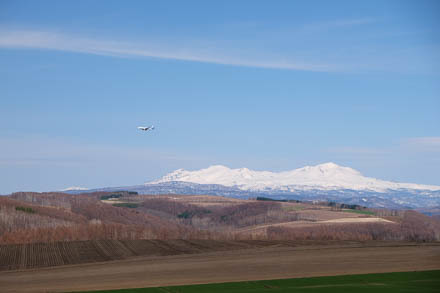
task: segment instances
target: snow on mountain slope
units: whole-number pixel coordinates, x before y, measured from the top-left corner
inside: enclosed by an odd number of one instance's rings
[[[71,186],[73,187],[69,187],[61,190],[59,191],[77,191],[88,190],[90,189],[76,186]]]
[[[281,172],[255,171],[246,168],[234,169],[219,165],[212,166],[207,168],[196,171],[188,171],[181,169],[177,170],[166,175],[160,179],[146,184],[155,184],[175,181],[196,183],[201,184],[217,184],[237,187],[243,190],[284,190],[288,191],[318,189],[327,190],[349,189],[356,190],[363,190],[379,192],[385,192],[389,190],[407,189],[436,191],[434,190],[440,190],[440,186],[424,185],[405,183],[396,183],[363,176],[361,173],[351,168],[340,166],[334,163],[327,163],[314,166],[308,166],[290,171]]]

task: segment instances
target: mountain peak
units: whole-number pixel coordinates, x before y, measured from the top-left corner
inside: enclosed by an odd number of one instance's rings
[[[317,167],[324,169],[331,169],[338,168],[342,167],[340,166],[335,163],[331,162],[329,162],[321,164],[314,166]]]
[[[212,165],[205,169],[206,170],[216,170],[220,171],[225,170],[229,170],[231,169],[223,165]]]

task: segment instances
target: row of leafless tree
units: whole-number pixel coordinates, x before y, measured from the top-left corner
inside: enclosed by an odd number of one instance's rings
[[[100,239],[246,239],[254,238],[273,240],[277,239],[290,240],[387,240],[432,241],[440,240],[440,224],[438,220],[413,211],[382,211],[383,216],[389,216],[396,220],[396,224],[376,223],[324,225],[297,228],[277,227],[267,228],[266,233],[254,234],[237,234],[236,229],[249,226],[301,220],[300,213],[284,211],[280,203],[267,201],[243,203],[235,205],[224,205],[204,207],[176,201],[156,198],[147,199],[136,208],[121,208],[100,202],[99,198],[107,193],[97,193],[72,196],[60,193],[17,193],[9,197],[0,197],[0,243],[19,243]]]

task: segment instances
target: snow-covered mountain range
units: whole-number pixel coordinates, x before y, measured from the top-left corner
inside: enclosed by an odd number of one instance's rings
[[[241,198],[267,197],[275,199],[333,201],[341,203],[362,205],[367,207],[400,209],[413,208],[440,208],[440,186],[414,184],[410,183],[399,183],[381,180],[364,176],[359,172],[351,168],[340,166],[334,163],[327,163],[314,166],[308,166],[290,171],[279,172],[259,171],[253,171],[246,168],[234,169],[218,165],[195,171],[188,171],[181,169],[172,172],[155,181],[149,182],[142,185],[93,189],[87,191],[119,191],[124,190],[135,191],[141,194],[193,194],[216,195]],[[69,190],[68,193],[80,193],[84,190]]]
[[[435,191],[440,190],[440,186],[414,184],[408,183],[399,183],[381,180],[363,176],[360,172],[348,167],[343,167],[331,162],[314,166],[308,166],[290,171],[279,172],[259,171],[250,170],[246,168],[234,169],[219,165],[212,166],[208,168],[195,171],[188,171],[180,169],[166,175],[160,179],[146,184],[154,184],[170,182],[187,182],[201,184],[216,184],[231,187],[236,187],[242,190],[255,191],[279,190],[295,192],[301,190],[338,190],[342,189],[359,190],[384,193],[390,190],[420,190]]]
[[[89,189],[87,188],[75,186],[71,186],[73,187],[69,187],[61,190],[59,191],[84,191]]]

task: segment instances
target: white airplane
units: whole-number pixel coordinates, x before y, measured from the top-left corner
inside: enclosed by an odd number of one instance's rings
[[[140,130],[145,131],[154,130],[154,126],[150,126],[146,127],[142,126],[138,126],[140,127],[136,127]]]

